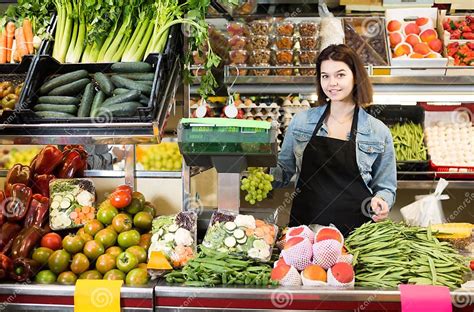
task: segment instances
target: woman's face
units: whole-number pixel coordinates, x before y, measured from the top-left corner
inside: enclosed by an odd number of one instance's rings
[[[321,63],[321,74],[320,81],[323,91],[326,95],[332,102],[337,101],[343,101],[350,100],[352,96],[352,92],[354,85],[354,77],[352,71],[346,63],[340,61],[326,60]]]

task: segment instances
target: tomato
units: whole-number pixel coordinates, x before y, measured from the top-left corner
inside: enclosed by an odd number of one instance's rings
[[[106,280],[125,280],[125,273],[117,269],[114,269],[109,271],[104,275],[103,279]]]
[[[112,205],[113,206],[118,209],[122,209],[126,207],[131,203],[132,199],[132,197],[130,193],[126,191],[122,190],[119,190],[114,192],[109,196],[109,200]]]
[[[125,211],[132,215],[133,215],[143,210],[143,206],[141,204],[140,200],[136,198],[133,198],[131,202],[126,208]]]
[[[132,230],[124,232],[123,232],[118,235],[118,239],[117,240],[120,247],[124,249],[136,245],[138,245],[140,240],[140,233],[136,230]]]
[[[143,247],[137,246],[132,246],[125,250],[135,255],[136,256],[139,263],[143,263],[147,261],[147,253]]]
[[[69,253],[62,249],[61,250],[57,250],[53,252],[53,254],[49,257],[48,262],[49,269],[53,272],[57,274],[58,274],[67,270],[69,266],[69,263],[71,259],[71,257]]]
[[[77,277],[74,273],[70,271],[66,271],[59,274],[58,278],[57,276],[57,281],[59,284],[68,285],[73,285],[76,283]]]
[[[130,271],[138,266],[138,260],[135,255],[129,252],[123,252],[117,257],[116,261],[116,265],[118,269],[125,273],[129,272]]]
[[[38,273],[35,278],[35,282],[41,284],[51,284],[55,282],[56,282],[56,274],[50,270],[43,270],[39,272]]]
[[[132,199],[135,198],[139,200],[141,207],[144,207],[146,203],[146,200],[144,195],[140,192],[133,192],[132,195]]]
[[[72,234],[68,234],[63,240],[62,245],[64,250],[65,250],[71,254],[75,254],[82,251],[83,248],[85,243],[81,236]]]
[[[88,221],[84,226],[84,232],[92,236],[95,236],[96,233],[104,228],[103,224],[99,221],[95,219]]]
[[[132,218],[126,214],[122,213],[120,213],[114,217],[112,221],[112,226],[117,233],[119,233],[131,230],[133,225]]]
[[[80,274],[88,270],[90,265],[89,258],[88,260],[87,256],[82,253],[78,253],[73,256],[73,258],[70,267],[72,272],[76,274]]]
[[[117,239],[117,235],[116,232],[110,229],[104,229],[102,230],[101,230],[95,235],[94,240],[95,240],[101,243],[104,247],[105,248],[111,247],[111,246],[115,245]]]
[[[150,213],[142,211],[140,212],[139,212],[135,215],[133,220],[134,226],[138,228],[146,231],[150,231],[152,227],[153,216]]]
[[[142,234],[140,238],[139,246],[143,247],[147,252],[151,244],[151,240],[152,234],[150,233],[145,233],[147,234]]]
[[[85,242],[90,241],[88,240],[93,240],[93,236],[85,232],[84,228],[82,228],[77,231],[76,235],[80,236],[83,240]]]
[[[48,259],[51,255],[53,252],[53,250],[45,247],[40,247],[36,249],[35,249],[33,253],[32,254],[32,259],[38,262],[41,266],[45,265],[48,261]]]
[[[147,270],[145,270],[140,268],[136,268],[128,272],[128,273],[126,277],[126,285],[133,286],[137,286],[144,285],[148,283],[148,279]]]
[[[121,185],[114,189],[116,190],[113,191],[126,191],[130,193],[132,196],[133,190],[130,186],[126,185]]]
[[[103,278],[101,273],[96,270],[89,270],[87,271],[86,271],[79,276],[79,279],[98,280],[99,280]]]
[[[93,240],[87,242],[84,247],[83,252],[88,258],[89,260],[93,261],[96,259],[105,252],[104,246],[99,242],[95,240]]]
[[[148,270],[147,267],[147,263],[139,263],[138,266],[138,268],[145,269],[143,270]]]
[[[474,270],[474,260],[471,260],[470,263],[470,269],[473,270]]]
[[[103,254],[97,258],[96,265],[96,270],[103,274],[113,269],[115,269],[116,265],[116,261],[115,257],[109,254]]]
[[[110,254],[111,255],[115,258],[118,257],[119,254],[123,252],[122,248],[121,248],[117,246],[111,246],[113,247],[109,247],[106,251],[106,254]]]
[[[54,251],[55,250],[61,249],[62,245],[62,239],[60,235],[56,233],[51,232],[43,236],[40,243],[41,247],[45,247],[50,249]]]
[[[112,223],[112,219],[118,214],[118,212],[116,208],[112,206],[108,207],[102,207],[98,210],[96,218],[102,223],[105,225],[108,225]]]
[[[154,218],[156,214],[155,207],[151,203],[147,201],[147,203],[146,201],[144,207],[143,211],[148,212],[149,212]]]

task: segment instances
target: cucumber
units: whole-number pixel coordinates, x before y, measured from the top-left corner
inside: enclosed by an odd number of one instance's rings
[[[70,83],[75,82],[81,79],[88,77],[89,73],[85,70],[78,70],[73,72],[61,75],[54,78],[50,80],[45,83],[40,87],[39,92],[41,94],[46,94],[50,92],[52,90],[61,86],[66,85]]]
[[[112,114],[112,116],[117,117],[130,117],[134,116],[136,112],[138,107],[141,107],[141,104],[138,102],[125,102],[123,103],[113,104],[105,106],[103,105],[99,108],[99,112],[98,116],[104,115],[108,115]]]
[[[118,95],[126,93],[130,91],[129,89],[121,88],[115,88],[113,92],[113,95]]]
[[[95,92],[93,83],[89,83],[86,87],[83,95],[82,98],[78,113],[78,117],[89,117],[90,115],[91,108]]]
[[[153,85],[153,81],[148,81],[138,80],[135,82],[140,83],[144,85],[152,87],[151,86]]]
[[[140,99],[139,101],[142,105],[147,106],[148,106],[149,100],[150,100],[148,96],[147,98],[145,95],[140,95]]]
[[[236,240],[238,244],[242,245],[246,243],[247,242],[247,238],[245,235],[242,239],[238,239]]]
[[[224,225],[225,229],[228,231],[234,231],[237,227],[237,225],[233,222],[226,222]]]
[[[90,117],[96,117],[98,114],[100,108],[106,97],[104,92],[100,90],[101,91],[97,92],[93,100],[92,106],[91,108]]]
[[[34,112],[35,111],[50,111],[66,113],[75,115],[77,112],[77,107],[76,105],[72,105],[52,104],[38,104],[33,107]]]
[[[98,84],[100,89],[106,94],[106,95],[111,96],[114,88],[114,86],[110,80],[108,76],[101,72],[97,72],[96,74],[95,72],[94,78]]]
[[[245,237],[245,233],[244,231],[240,229],[236,229],[233,234],[236,239],[239,240]]]
[[[227,237],[224,241],[225,246],[231,248],[235,246],[236,244],[236,239],[234,237],[230,236],[231,237]]]
[[[111,67],[111,68],[114,72],[123,73],[147,73],[151,71],[152,71],[152,67],[149,63],[143,62],[122,62],[118,63],[114,63]]]
[[[38,103],[41,104],[57,104],[72,105],[76,105],[80,103],[79,99],[75,97],[63,96],[42,96],[38,98]]]
[[[76,95],[82,91],[83,91],[86,86],[91,81],[87,78],[84,78],[77,81],[58,87],[49,92],[48,95],[57,95],[72,96]]]
[[[154,77],[154,73],[124,73],[119,76],[121,76],[129,79],[143,81],[153,81]]]
[[[140,91],[144,94],[149,96],[152,90],[151,86],[144,85],[140,83],[134,81],[130,79],[118,76],[112,76],[112,78],[111,79],[115,86],[120,88],[124,88],[132,90],[136,90]]]
[[[34,113],[41,118],[73,118],[77,116],[67,113],[65,113],[53,111],[38,111]]]
[[[66,209],[70,207],[71,205],[71,201],[65,198],[64,197],[60,204],[60,208],[62,209]]]
[[[132,102],[140,99],[140,91],[135,90],[131,90],[126,93],[114,96],[109,98],[103,102],[103,106],[112,105],[121,103],[126,102]]]

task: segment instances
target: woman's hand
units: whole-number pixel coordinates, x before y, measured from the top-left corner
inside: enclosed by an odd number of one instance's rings
[[[372,216],[373,221],[378,222],[383,220],[387,218],[388,216],[389,211],[388,204],[382,199],[378,197],[373,197],[371,200],[371,206],[372,210],[375,214],[376,215]]]

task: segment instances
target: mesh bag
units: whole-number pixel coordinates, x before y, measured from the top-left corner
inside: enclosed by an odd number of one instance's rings
[[[342,254],[338,257],[337,262],[344,262],[352,265],[353,257],[353,255],[349,254]]]
[[[289,229],[286,235],[286,240],[288,240],[293,237],[304,237],[309,239],[311,243],[311,245],[314,241],[315,234],[309,227],[305,225],[302,225],[297,227],[293,227]],[[297,234],[295,233],[300,232]]]
[[[317,228],[319,229],[315,232],[314,241],[315,242],[317,242],[316,238],[321,231],[326,229],[330,229],[337,232],[339,235],[340,239],[342,243],[341,243],[343,246],[344,242],[344,237],[340,231],[334,226],[324,226],[324,227]]]
[[[331,240],[324,240],[313,244],[313,263],[318,265],[322,267],[326,270],[333,266],[337,261],[342,252],[341,249],[342,245],[339,241],[330,239]]]
[[[285,286],[300,286],[301,284],[301,278],[299,273],[295,267],[291,266],[289,271],[288,272],[285,276],[285,277],[280,280],[280,285]]]
[[[279,250],[283,250],[285,242],[287,242],[283,239],[278,240],[275,244],[275,245]]]
[[[312,254],[312,250],[310,241],[305,237],[301,242],[287,249],[282,250],[281,254],[283,258],[286,263],[295,267],[298,271],[304,270],[307,266],[311,264]]]
[[[351,282],[347,283],[342,283],[337,280],[332,273],[332,271],[330,268],[327,273],[328,282],[327,284],[332,287],[335,287],[339,289],[353,289],[354,287],[355,281],[355,277]]]
[[[327,286],[327,283],[322,281],[308,279],[305,277],[304,276],[302,271],[301,274],[301,280],[303,285],[306,286],[318,286],[322,287]]]

